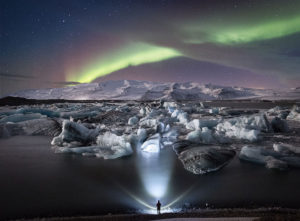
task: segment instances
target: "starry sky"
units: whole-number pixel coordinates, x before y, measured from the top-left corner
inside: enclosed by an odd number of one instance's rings
[[[146,80],[160,82],[183,82],[190,81],[204,83],[261,88],[287,88],[300,87],[300,0],[146,0],[0,0],[0,96],[23,89],[38,88],[63,87],[80,83],[98,82],[106,80],[128,79],[133,80]]]

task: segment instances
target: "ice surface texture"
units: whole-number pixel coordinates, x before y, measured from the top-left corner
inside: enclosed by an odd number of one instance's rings
[[[183,151],[179,153],[179,158],[183,164],[185,169],[195,174],[204,174],[209,172],[216,171],[223,167],[224,166],[234,157],[235,153],[235,151],[226,149],[216,146],[196,146]]]
[[[300,166],[300,159],[299,155],[296,154],[299,153],[299,148],[294,147],[287,145],[281,144],[279,145],[274,145],[274,150],[269,150],[263,147],[249,146],[245,146],[241,149],[239,157],[242,160],[248,161],[254,163],[265,165],[267,168],[274,169],[284,170],[288,168],[289,167],[294,167],[299,168]]]
[[[53,149],[58,153],[78,154],[84,156],[92,156],[107,159],[113,159],[131,155],[135,150],[157,154],[165,148],[173,148],[187,170],[196,174],[202,174],[220,169],[233,157],[233,149],[238,152],[241,150],[240,158],[250,162],[263,164],[268,168],[283,170],[292,167],[299,167],[299,137],[298,120],[299,108],[296,106],[291,109],[286,107],[276,107],[268,110],[264,109],[245,110],[226,107],[209,107],[209,101],[205,104],[198,102],[165,102],[161,101],[143,102],[132,101],[128,102],[119,102],[108,101],[99,103],[59,103],[48,105],[44,104],[23,106],[22,108],[12,107],[1,107],[0,112],[0,137],[4,137],[16,135],[45,135],[54,137],[52,141]],[[178,90],[186,90],[178,85],[173,85]],[[254,149],[250,144],[259,147]],[[192,86],[187,83],[186,88]]]

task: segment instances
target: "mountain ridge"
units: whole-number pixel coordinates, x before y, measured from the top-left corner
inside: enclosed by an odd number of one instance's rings
[[[24,90],[8,95],[14,97],[20,97],[30,99],[54,99],[77,100],[167,100],[217,100],[240,99],[262,99],[267,97],[275,99],[278,97],[284,97],[289,98],[290,95],[287,95],[281,92],[270,89],[257,89],[232,86],[222,86],[210,84],[202,84],[194,82],[174,83],[175,82],[165,83],[145,81],[127,80],[110,80],[105,82],[95,83],[86,83],[68,87],[60,88],[35,89]],[[293,98],[300,98],[300,93],[294,91]]]

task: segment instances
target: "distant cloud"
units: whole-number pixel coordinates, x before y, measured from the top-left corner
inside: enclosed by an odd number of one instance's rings
[[[31,79],[36,78],[36,76],[28,75],[11,74],[8,73],[0,73],[0,77],[8,78],[12,78],[25,79]]]

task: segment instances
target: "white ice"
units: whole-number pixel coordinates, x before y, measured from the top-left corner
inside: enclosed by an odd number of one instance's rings
[[[141,149],[142,151],[155,153],[159,152],[162,147],[161,140],[161,135],[158,133],[155,134],[149,138],[142,144]]]
[[[56,147],[55,150],[56,153],[69,153],[80,154],[84,156],[93,156],[106,159],[114,159],[119,158],[125,156],[131,155],[133,152],[132,148],[129,142],[127,142],[125,138],[122,136],[118,136],[112,133],[108,132],[106,132],[106,133],[97,137],[97,142],[96,140],[97,145],[80,147],[72,147],[74,148],[66,147]]]

